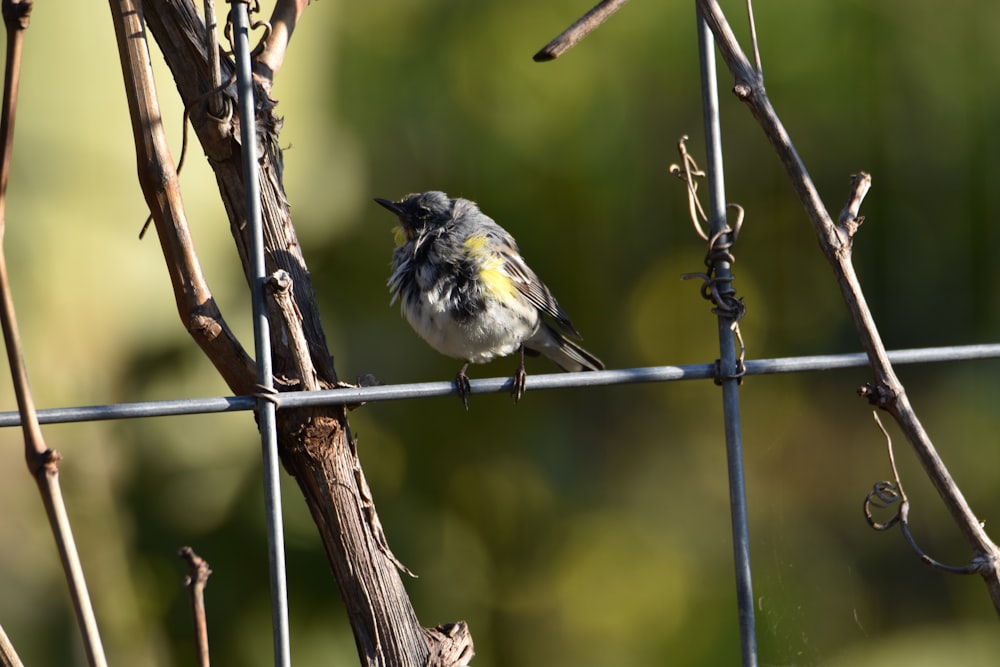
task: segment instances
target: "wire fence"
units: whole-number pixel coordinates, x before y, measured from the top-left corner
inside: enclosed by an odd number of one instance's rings
[[[36,414],[42,425],[234,412],[257,410],[260,418],[270,561],[275,665],[290,666],[281,512],[276,445],[275,410],[440,397],[458,393],[453,381],[345,387],[331,390],[274,394],[270,379],[269,337],[263,291],[264,274],[259,199],[253,186],[248,189],[248,198],[256,271],[254,288],[255,338],[260,385],[258,394],[124,403],[43,409]],[[868,366],[867,355],[859,353],[742,360],[742,347],[726,313],[720,315],[720,361],[702,364],[646,367],[579,373],[559,373],[528,376],[525,390],[536,391],[711,379],[722,385],[733,527],[733,544],[743,665],[757,665],[748,532],[742,458],[737,384],[746,376],[825,371]],[[707,25],[699,16],[699,30],[710,181],[710,205],[713,234],[724,231],[726,209],[722,176],[722,156],[715,78],[714,45]],[[234,1],[233,8],[241,125],[247,131],[242,145],[253,147],[253,100],[250,80],[247,5]],[[1000,343],[897,350],[889,353],[890,362],[898,365],[1000,359]],[[470,394],[510,392],[512,384],[510,377],[470,380]],[[257,184],[256,161],[252,151],[246,151],[246,184]],[[16,411],[0,412],[0,427],[20,426],[22,420]],[[714,257],[716,276],[731,283],[725,258]]]
[[[258,397],[251,395],[132,402],[42,409],[38,410],[38,421],[43,424],[61,424],[250,411],[256,409]],[[716,363],[643,367],[578,373],[529,374],[526,384],[527,391],[557,390],[590,387],[714,379],[717,371]],[[441,397],[458,394],[453,381],[426,382],[354,387],[278,394],[269,399],[279,409],[287,409]],[[828,371],[868,366],[867,356],[862,353],[837,354],[746,360],[744,377],[754,376]],[[1000,359],[1000,344],[969,345],[906,349],[889,351],[889,359],[896,365],[906,365]],[[471,394],[510,393],[511,377],[470,379]],[[17,411],[0,411],[0,428],[20,426],[21,420]]]

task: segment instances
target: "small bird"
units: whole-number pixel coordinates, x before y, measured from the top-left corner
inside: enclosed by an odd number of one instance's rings
[[[512,393],[516,402],[523,395],[526,378],[524,354],[543,354],[565,371],[603,370],[604,363],[565,336],[581,337],[550,291],[523,260],[513,237],[491,218],[481,212],[475,202],[436,191],[408,195],[398,202],[376,197],[375,201],[398,216],[400,224],[394,231],[396,243],[388,286],[392,295],[391,304],[399,300],[402,313],[416,332],[438,352],[465,362],[456,376],[456,386],[467,410],[470,385],[465,373],[471,363],[484,363],[520,351],[520,364],[513,378]]]

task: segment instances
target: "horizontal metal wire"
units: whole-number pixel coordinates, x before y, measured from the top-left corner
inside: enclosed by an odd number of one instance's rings
[[[48,424],[247,411],[255,408],[255,396],[229,396],[126,403],[38,410],[39,423]],[[704,379],[714,378],[715,364],[692,365],[648,367],[577,373],[558,373],[527,376],[526,390],[537,390]],[[417,383],[349,388],[320,391],[282,393],[273,397],[279,409],[445,396],[456,393],[453,381]],[[866,366],[869,362],[863,353],[855,353],[752,360],[746,362],[746,376],[831,370]],[[1000,358],[1000,344],[977,345],[925,348],[891,351],[889,357],[893,364],[914,364]],[[471,394],[510,392],[510,377],[471,380]],[[0,411],[0,427],[18,426],[21,418],[16,411]]]

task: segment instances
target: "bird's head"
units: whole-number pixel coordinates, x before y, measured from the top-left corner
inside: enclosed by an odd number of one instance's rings
[[[422,193],[411,194],[398,201],[392,201],[380,198],[375,198],[376,202],[398,216],[400,223],[400,229],[406,240],[411,240],[439,228],[451,220],[455,200],[451,199],[445,193],[438,191],[430,191]]]

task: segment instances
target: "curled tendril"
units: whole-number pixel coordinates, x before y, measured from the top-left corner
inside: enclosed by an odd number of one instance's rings
[[[265,20],[259,20],[251,23],[251,30],[256,30],[263,27],[264,32],[256,47],[252,50],[251,57],[256,58],[263,50],[272,33],[272,27],[271,23]]]
[[[250,23],[250,31],[264,28],[264,33],[261,39],[251,53],[251,57],[258,55],[263,49],[265,44],[270,37],[272,32],[272,27],[269,21],[263,20],[258,20]],[[224,27],[224,35],[227,41],[230,45],[230,50],[226,52],[226,56],[231,56],[235,51],[232,34],[232,21],[230,16]],[[239,0],[248,5],[248,13],[251,15],[260,13],[261,8],[258,0],[254,0],[253,4],[245,0]]]
[[[683,135],[678,142],[678,149],[681,156],[682,165],[674,164],[669,165],[669,172],[684,182],[687,189],[689,209],[689,215],[696,233],[704,240],[708,242],[708,235],[704,230],[703,223],[708,223],[708,217],[701,205],[700,201],[697,196],[698,183],[696,179],[704,178],[708,175],[698,167],[694,159],[687,151],[686,147],[687,135]]]
[[[866,497],[864,504],[865,517],[871,527],[880,531],[887,530],[898,523],[905,540],[922,562],[942,571],[957,574],[974,574],[993,569],[994,564],[986,554],[979,554],[973,558],[969,564],[962,566],[953,566],[942,563],[928,555],[917,543],[911,532],[908,524],[909,510],[909,501],[903,488],[895,462],[891,438],[879,418],[877,411],[873,410],[873,418],[885,439],[894,482],[882,481],[876,483]],[[886,509],[899,502],[899,506],[895,515],[888,522],[877,522],[872,515],[871,508]]]
[[[878,481],[866,496],[863,507],[866,520],[873,529],[881,531],[889,529],[901,520],[901,511],[902,505],[900,501],[902,497],[896,484],[888,481]],[[880,522],[875,519],[872,513],[872,508],[887,509],[896,503],[900,503],[900,507],[892,517],[886,522]]]
[[[707,270],[703,272],[682,274],[681,278],[686,280],[695,279],[701,280],[701,296],[713,304],[712,313],[728,321],[739,345],[739,352],[735,373],[723,374],[721,368],[721,360],[716,362],[715,383],[719,384],[728,379],[742,380],[745,373],[745,345],[738,323],[746,315],[746,307],[742,299],[736,296],[736,291],[733,285],[734,278],[728,271],[723,275],[718,275],[717,266],[734,264],[735,258],[732,251],[743,224],[744,210],[740,205],[729,204],[726,209],[736,211],[735,222],[723,224],[721,229],[710,234],[706,230],[709,220],[697,196],[698,179],[707,177],[686,149],[687,136],[682,136],[677,145],[682,164],[670,164],[669,172],[686,184],[690,219],[695,232],[708,245],[704,261]]]

